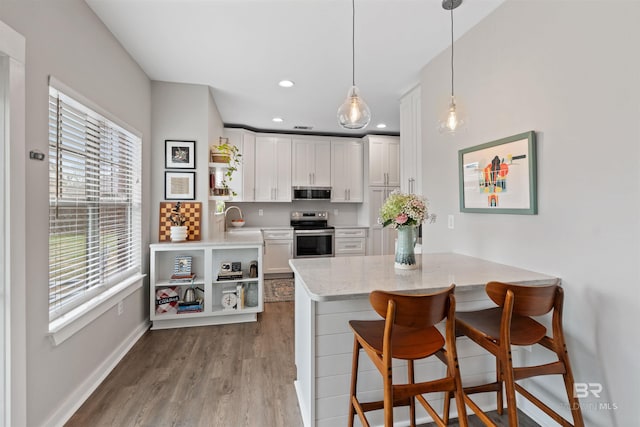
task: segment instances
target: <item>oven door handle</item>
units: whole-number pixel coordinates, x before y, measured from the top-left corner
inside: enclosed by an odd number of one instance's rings
[[[294,230],[294,234],[299,235],[331,235],[335,234],[335,230]]]

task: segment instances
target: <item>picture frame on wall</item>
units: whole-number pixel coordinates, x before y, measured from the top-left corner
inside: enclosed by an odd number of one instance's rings
[[[187,172],[165,171],[165,200],[195,200],[195,172]]]
[[[165,169],[195,169],[196,164],[195,161],[195,141],[183,140],[165,140]]]
[[[460,211],[471,213],[491,213],[537,215],[537,170],[536,135],[534,131],[529,131],[464,149],[458,151],[459,169],[459,187]]]

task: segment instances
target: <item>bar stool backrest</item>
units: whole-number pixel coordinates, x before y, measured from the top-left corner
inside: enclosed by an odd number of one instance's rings
[[[447,289],[433,294],[403,294],[395,292],[377,291],[373,291],[370,295],[370,304],[377,313],[384,318],[387,316],[388,304],[391,299],[395,304],[395,324],[402,326],[414,328],[427,328],[435,325],[447,317],[450,301],[449,296],[453,294],[455,286],[454,284]]]
[[[489,282],[486,286],[486,292],[490,299],[500,307],[504,307],[506,296],[508,291],[512,291],[514,298],[513,313],[522,316],[540,316],[550,312],[554,305],[559,288],[558,284],[538,286],[527,286],[497,282]]]

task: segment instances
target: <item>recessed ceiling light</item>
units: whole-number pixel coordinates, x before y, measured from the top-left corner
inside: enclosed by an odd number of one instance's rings
[[[376,125],[376,128],[381,129],[383,129],[387,127],[387,125],[383,123],[380,123]]]
[[[279,82],[278,85],[282,87],[287,88],[293,87],[295,83],[293,81],[289,80],[283,80]]]
[[[273,122],[278,123],[282,123],[284,120],[282,118],[278,117],[274,117],[272,120]]]

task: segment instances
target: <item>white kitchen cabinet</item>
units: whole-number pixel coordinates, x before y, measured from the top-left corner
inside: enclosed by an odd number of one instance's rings
[[[292,144],[292,186],[306,186],[327,187],[331,186],[331,147],[329,139],[323,139],[316,138],[312,139],[293,139]]]
[[[367,231],[365,228],[355,228],[351,229],[343,228],[336,228],[335,233],[335,257],[352,256],[362,256],[366,255],[367,243],[366,245]]]
[[[194,242],[186,243],[163,243],[151,244],[149,306],[152,329],[160,329],[257,321],[257,313],[263,312],[263,301],[262,242],[236,244],[227,242],[223,244]],[[190,258],[191,272],[195,274],[193,281],[177,282],[173,277],[177,257]],[[223,264],[237,263],[239,269],[237,278],[221,281],[219,276]],[[193,288],[198,303],[187,306],[181,303],[188,288]],[[257,277],[250,277],[251,264],[256,261]],[[234,304],[228,304],[232,297]]]
[[[370,255],[386,255],[395,253],[395,241],[397,237],[397,231],[388,227],[384,228],[378,223],[379,213],[380,209],[391,192],[398,189],[398,187],[369,187],[370,214],[369,225],[370,223],[368,253]]]
[[[230,190],[238,195],[232,197],[233,202],[247,202],[255,200],[255,160],[256,156],[255,149],[255,145],[256,137],[254,133],[243,129],[226,128],[224,132],[225,137],[229,138],[229,143],[238,147],[241,155],[240,159],[240,163],[229,184]]]
[[[286,137],[266,136],[257,136],[255,146],[255,201],[270,202],[291,202],[292,198],[291,179],[291,139]]]
[[[346,139],[331,139],[331,183],[332,189],[331,202],[338,202],[359,203],[363,201],[364,193],[363,189],[364,183],[364,171],[363,166],[364,150],[362,140]]]
[[[400,162],[400,186],[402,192],[416,194],[422,194],[422,149],[421,126],[421,88],[418,86],[406,94],[400,101],[400,145],[401,149]]]
[[[369,155],[369,186],[400,186],[400,163],[399,159],[400,151],[400,142],[398,137],[384,136],[367,136],[368,149]]]
[[[293,229],[271,229],[262,231],[264,242],[264,274],[287,274],[292,272],[288,261],[293,258]]]

